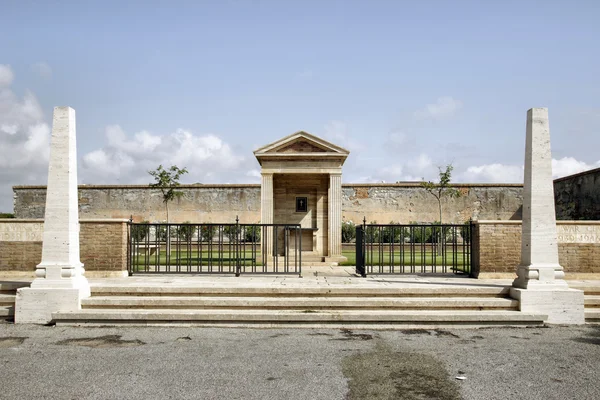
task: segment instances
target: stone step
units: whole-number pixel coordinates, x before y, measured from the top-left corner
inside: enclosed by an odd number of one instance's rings
[[[600,295],[584,295],[584,304],[586,309],[591,308],[600,308]]]
[[[469,297],[442,298],[438,297],[402,298],[386,297],[368,298],[328,297],[309,298],[301,297],[216,297],[146,296],[107,296],[101,297],[95,296],[82,300],[82,308],[89,309],[112,309],[116,308],[125,309],[135,308],[142,309],[281,309],[289,310],[338,309],[359,309],[363,310],[400,309],[422,310],[429,309],[457,309],[488,310],[492,309],[513,310],[518,308],[518,301],[504,298],[485,298]]]
[[[382,297],[507,297],[509,293],[509,287],[498,286],[478,287],[464,287],[432,286],[395,288],[391,287],[372,287],[356,285],[314,287],[285,287],[281,286],[273,287],[267,287],[259,285],[242,287],[236,286],[168,286],[168,282],[161,285],[131,286],[112,286],[108,285],[91,287],[92,296],[201,296],[250,297],[254,296],[263,297],[320,297],[324,296],[331,297],[363,297],[367,298]]]
[[[14,314],[14,304],[9,306],[4,305],[0,306],[0,317],[12,317]]]
[[[585,295],[600,295],[600,282],[598,281],[595,281],[591,282],[569,282],[569,287],[573,289],[583,290]]]
[[[0,278],[0,293],[9,294],[14,294],[18,288],[25,287],[29,287],[31,283],[31,281],[2,281]]]
[[[586,322],[590,323],[600,323],[600,310],[593,309],[591,310],[587,308],[586,308],[584,312],[585,312],[585,318]]]
[[[16,295],[14,294],[0,294],[0,306],[14,306],[15,302]]]
[[[124,309],[104,310],[85,309],[77,311],[52,313],[53,321],[58,325],[194,325],[217,326],[290,327],[294,326],[301,327],[360,327],[372,329],[385,329],[403,327],[434,326],[455,326],[471,327],[475,326],[542,325],[547,316],[543,315],[513,311],[478,311],[414,310],[390,311],[378,310],[374,311],[340,310],[333,311],[299,310],[185,310],[177,309],[155,310],[138,310]]]

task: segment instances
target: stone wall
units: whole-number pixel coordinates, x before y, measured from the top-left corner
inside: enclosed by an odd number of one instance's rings
[[[364,217],[370,222],[387,223],[391,221],[403,223],[416,222],[431,222],[439,220],[437,200],[416,183],[399,184],[343,184],[342,189],[342,211],[344,220],[362,221]],[[260,185],[182,185],[183,196],[169,204],[171,222],[216,222],[221,223],[234,222],[237,215],[242,223],[256,223],[260,221]],[[147,186],[86,186],[79,186],[79,198],[80,218],[128,218],[132,215],[136,221],[146,220],[154,222],[167,220],[160,192]],[[521,218],[522,185],[510,185],[473,184],[469,185],[454,185],[461,191],[462,197],[442,200],[444,222],[461,223],[469,219],[507,220]],[[45,186],[15,186],[14,191],[14,211],[17,218],[43,218],[45,203]]]
[[[564,220],[600,220],[600,168],[555,180],[554,184],[557,219]]]
[[[127,224],[125,220],[81,220],[80,225],[80,258],[86,270],[86,275],[93,276],[125,276],[127,269]],[[36,266],[41,262],[43,230],[43,221],[39,220],[7,219],[0,219],[0,274],[17,272],[33,276]]]
[[[342,205],[344,220],[351,220],[356,223],[361,221],[366,217],[367,223],[374,221],[378,223],[386,224],[392,221],[400,223],[421,222],[433,222],[439,220],[439,209],[437,200],[417,183],[408,183],[404,184],[365,184],[343,185],[342,190]],[[462,185],[458,184],[453,186],[461,192],[461,197],[449,199],[442,198],[442,218],[444,223],[462,223],[470,218],[477,219],[511,220],[521,218],[522,194],[522,185],[516,185],[506,184],[502,185],[482,184]]]
[[[516,267],[520,264],[521,242],[521,221],[479,221],[475,223],[473,238],[473,275],[481,277],[499,277],[511,275],[516,276]],[[563,266],[567,279],[575,279],[591,274],[600,274],[600,221],[581,222],[577,221],[557,221],[559,263]]]

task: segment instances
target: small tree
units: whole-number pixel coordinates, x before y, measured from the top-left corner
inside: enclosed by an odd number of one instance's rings
[[[166,210],[167,222],[167,231],[166,235],[167,247],[167,254],[170,254],[170,240],[171,234],[169,225],[169,212],[168,203],[173,200],[182,196],[183,192],[175,190],[180,185],[179,181],[180,177],[188,172],[185,168],[181,169],[174,165],[167,170],[164,169],[162,165],[159,165],[157,169],[153,171],[147,171],[154,178],[155,182],[150,184],[150,187],[159,189],[161,191]]]
[[[155,182],[150,184],[150,187],[159,189],[161,191],[166,210],[167,222],[169,224],[169,212],[168,203],[175,199],[182,196],[183,192],[175,190],[180,185],[179,180],[182,176],[188,172],[185,168],[181,169],[173,165],[166,171],[161,164],[157,169],[152,171],[147,172],[154,178]]]
[[[451,176],[453,168],[452,164],[448,164],[444,171],[438,166],[439,174],[439,182],[435,183],[430,181],[422,182],[421,185],[425,190],[435,197],[438,202],[439,212],[439,220],[442,225],[442,198],[445,197],[453,198],[460,197],[460,191],[450,186]]]

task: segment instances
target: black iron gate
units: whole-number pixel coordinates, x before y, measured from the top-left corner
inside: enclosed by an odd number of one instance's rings
[[[128,223],[128,275],[139,274],[234,274],[238,276],[242,274],[301,274],[301,232],[300,225],[288,224],[241,224],[236,218],[236,223],[232,224],[209,223],[205,224],[143,223]]]
[[[369,274],[458,274],[471,275],[472,257],[472,239],[473,225],[472,221],[462,224],[369,224],[365,223],[356,227],[356,273],[365,276]]]

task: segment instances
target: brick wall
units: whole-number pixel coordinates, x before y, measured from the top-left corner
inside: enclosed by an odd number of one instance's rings
[[[127,222],[120,220],[96,220],[88,221],[82,220],[80,234],[80,256],[86,270],[90,272],[95,271],[127,271]]]
[[[36,265],[41,261],[42,242],[29,242],[7,241],[0,241],[0,271],[4,272],[8,271],[31,272],[35,271]]]
[[[127,223],[123,220],[81,220],[80,225],[80,258],[87,272],[103,274],[118,273],[127,270]],[[42,250],[41,231],[38,227],[43,226],[43,222],[39,220],[16,220],[0,220],[0,272],[5,273],[14,271],[19,272],[34,272],[36,267],[41,261]]]
[[[521,221],[477,221],[473,239],[473,264],[474,275],[485,274],[516,274],[516,267],[520,264],[521,241]],[[600,274],[600,234],[600,221],[557,221],[557,228],[559,232],[558,237],[559,263],[564,269],[567,278],[573,277],[577,274]],[[576,243],[576,241],[586,241],[589,243]]]

